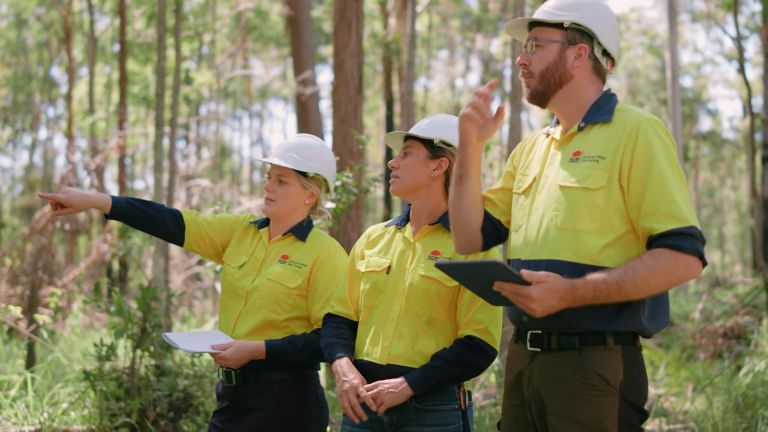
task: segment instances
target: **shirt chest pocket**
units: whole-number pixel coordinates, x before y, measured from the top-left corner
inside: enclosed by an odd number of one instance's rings
[[[409,283],[407,287],[405,306],[407,313],[427,318],[430,323],[444,325],[453,321],[456,311],[458,292],[461,288],[459,283],[429,263],[425,263],[417,268],[416,278]]]
[[[553,221],[556,228],[571,231],[588,231],[596,229],[600,222],[600,217],[606,212],[602,211],[606,206],[606,201],[609,197],[606,192],[608,180],[608,173],[594,170],[570,170],[568,171],[561,171],[558,177],[558,194],[552,213]]]
[[[516,177],[513,187],[513,197],[510,227],[513,232],[519,231],[528,217],[533,199],[531,195],[532,186],[536,178],[536,173],[527,174],[523,173]]]
[[[268,269],[264,278],[255,288],[254,301],[249,303],[262,306],[270,309],[277,315],[285,318],[297,316],[307,316],[307,292],[305,280],[305,276],[297,270],[287,268],[283,265],[276,264],[274,268]]]
[[[248,252],[234,249],[228,249],[222,257],[222,262],[221,285],[222,295],[226,294],[226,299],[241,300],[245,299],[245,293],[255,277],[255,275],[249,267],[247,263],[249,256]]]
[[[287,268],[278,268],[268,272],[266,276],[265,291],[274,293],[276,297],[282,297],[282,295],[306,297],[307,295],[303,282],[305,278],[300,272]]]
[[[357,262],[357,269],[360,274],[360,306],[361,310],[365,310],[380,304],[387,295],[389,279],[389,275],[391,268],[391,259],[386,257],[378,256],[368,256]]]

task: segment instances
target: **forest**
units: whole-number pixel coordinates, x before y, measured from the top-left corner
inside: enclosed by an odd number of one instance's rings
[[[506,120],[496,137],[485,144],[483,186],[493,184],[518,141],[550,122],[550,113],[525,103],[514,60],[522,49],[502,29],[511,18],[528,15],[543,2],[531,0],[154,0],[3,0],[0,9],[0,289],[0,431],[140,430],[145,431],[204,430],[214,406],[215,367],[210,358],[171,350],[159,336],[161,332],[216,328],[221,267],[111,221],[95,211],[54,219],[37,193],[69,186],[143,198],[202,212],[258,213],[267,168],[256,160],[284,137],[303,131],[326,139],[339,159],[331,221],[323,225],[348,251],[365,227],[395,217],[404,204],[389,194],[386,162],[394,156],[383,143],[386,131],[406,130],[425,115],[441,112],[458,114],[477,86],[498,77],[495,104],[506,106]],[[751,0],[609,0],[620,19],[622,38],[617,68],[607,84],[623,101],[652,112],[667,124],[678,145],[680,159],[706,242],[708,265],[699,279],[671,291],[672,324],[657,336],[643,342],[650,382],[648,431],[768,431],[768,190],[768,121],[763,101],[768,100],[768,3]],[[503,352],[487,371],[469,384],[475,399],[475,431],[494,431],[500,412],[504,357]],[[331,409],[331,430],[338,430],[340,413],[330,372],[323,367],[324,384]]]

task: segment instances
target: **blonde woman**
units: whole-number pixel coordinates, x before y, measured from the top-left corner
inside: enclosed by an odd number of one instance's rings
[[[216,387],[217,405],[210,422],[209,431],[325,431],[328,423],[328,407],[317,373],[322,356],[320,345],[320,325],[338,275],[345,266],[346,254],[342,247],[329,235],[313,226],[312,217],[319,214],[324,192],[332,190],[336,170],[335,157],[326,143],[313,135],[299,134],[275,146],[272,156],[262,160],[270,165],[267,182],[264,187],[263,217],[230,214],[202,215],[194,211],[173,209],[151,201],[66,188],[57,193],[41,193],[40,197],[49,201],[53,214],[58,216],[76,213],[89,209],[99,209],[108,219],[117,220],[146,233],[184,248],[222,265],[218,328],[234,338],[234,342],[212,346],[222,352],[211,355],[219,367],[219,381]]]

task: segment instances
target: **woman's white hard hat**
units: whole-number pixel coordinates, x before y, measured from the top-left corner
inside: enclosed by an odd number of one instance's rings
[[[319,175],[324,178],[331,193],[334,187],[336,171],[336,159],[329,145],[319,138],[311,134],[300,133],[273,146],[270,156],[256,159],[271,164],[289,168],[306,173]]]
[[[436,146],[443,147],[455,153],[459,143],[458,122],[458,117],[450,114],[436,114],[424,118],[418,122],[406,132],[404,131],[395,131],[387,133],[385,137],[385,144],[396,152],[402,147],[404,138],[409,135],[424,139],[433,141]]]

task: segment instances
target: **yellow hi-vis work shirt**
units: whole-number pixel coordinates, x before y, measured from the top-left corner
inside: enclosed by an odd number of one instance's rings
[[[290,335],[307,333],[321,326],[322,318],[346,261],[347,255],[338,242],[320,229],[313,228],[309,220],[296,225],[284,235],[269,241],[268,219],[257,220],[253,215],[201,215],[193,211],[182,211],[186,229],[184,248],[222,265],[221,276],[221,294],[219,308],[219,329],[236,339],[253,340],[275,339]]]
[[[499,259],[501,254],[496,249],[463,257],[455,252],[450,233],[442,222],[423,227],[414,236],[410,222],[399,225],[392,221],[375,225],[367,229],[352,249],[347,264],[345,277],[334,297],[329,313],[358,322],[355,346],[355,358],[383,365],[398,365],[416,368],[428,362],[434,353],[449,346],[457,339],[473,335],[498,350],[501,328],[502,310],[487,303],[435,267],[434,263],[440,260]]]
[[[558,123],[535,133],[520,143],[509,157],[503,175],[495,185],[484,192],[484,208],[509,229],[507,257],[515,267],[557,273],[565,277],[576,278],[601,269],[619,267],[655,247],[668,248],[698,257],[705,266],[704,239],[694,212],[685,178],[677,158],[675,142],[662,122],[650,113],[622,103],[607,89],[595,102],[582,121],[566,132]],[[636,332],[648,337],[663,328],[670,320],[667,292],[650,298],[637,301],[570,309],[539,319],[534,319],[515,307],[508,308],[510,318],[515,326],[551,331],[619,331]],[[492,245],[498,242],[484,239],[484,244]]]

